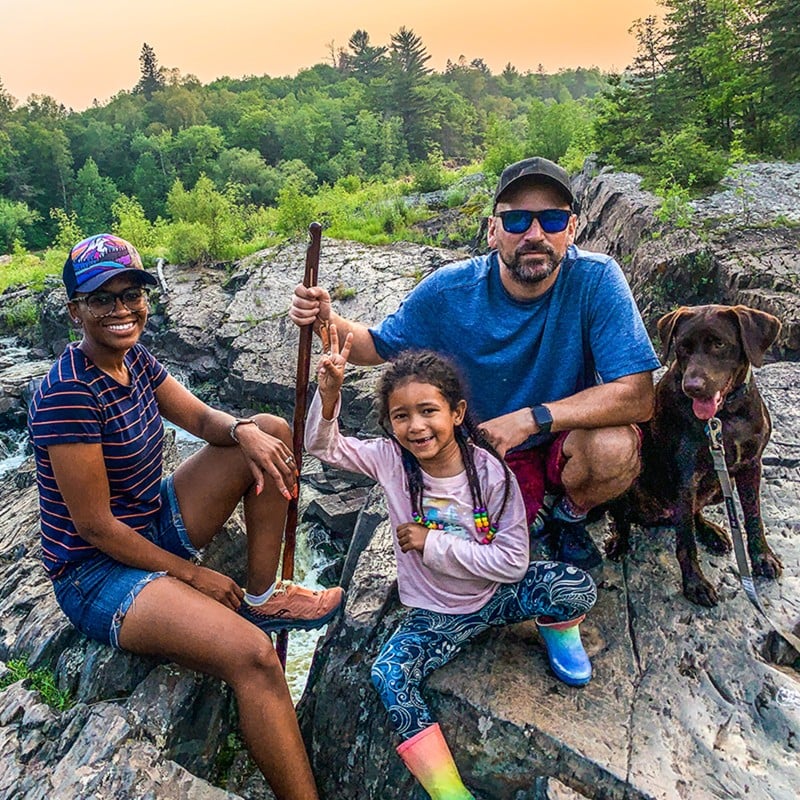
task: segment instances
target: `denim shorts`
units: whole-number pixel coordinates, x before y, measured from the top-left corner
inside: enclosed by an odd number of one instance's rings
[[[67,566],[53,579],[53,587],[60,607],[75,627],[87,636],[119,649],[119,631],[125,615],[139,593],[149,582],[167,574],[163,571],[152,572],[128,566],[102,553]],[[199,552],[190,542],[179,508],[172,476],[161,482],[161,511],[157,519],[141,534],[164,550],[187,559],[197,556]]]

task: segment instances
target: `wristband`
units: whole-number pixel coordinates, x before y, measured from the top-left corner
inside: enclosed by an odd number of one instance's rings
[[[543,405],[538,405],[531,407],[531,414],[538,428],[538,432],[544,434],[549,434],[551,431],[551,427],[553,422],[553,418],[548,408]]]
[[[251,418],[236,418],[229,428],[229,434],[231,438],[236,444],[240,444],[239,440],[236,434],[236,430],[239,425],[246,424],[257,424],[255,420]]]

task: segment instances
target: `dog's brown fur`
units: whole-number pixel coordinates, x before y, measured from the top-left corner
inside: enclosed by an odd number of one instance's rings
[[[780,331],[780,321],[770,314],[743,306],[712,305],[680,308],[662,317],[657,324],[666,360],[673,345],[676,358],[657,385],[655,410],[653,420],[643,427],[642,472],[633,488],[610,508],[614,531],[606,550],[613,559],[627,550],[631,522],[647,525],[674,525],[676,533],[676,555],[681,569],[684,595],[693,602],[710,607],[718,603],[717,590],[702,574],[697,555],[696,538],[715,554],[729,552],[732,544],[725,530],[703,518],[703,507],[723,500],[709,451],[704,418],[714,414],[722,423],[727,467],[741,498],[748,549],[753,574],[774,579],[781,574],[782,564],[766,543],[760,509],[761,456],[771,434],[771,420],[751,374],[750,365],[761,366],[765,355]]]

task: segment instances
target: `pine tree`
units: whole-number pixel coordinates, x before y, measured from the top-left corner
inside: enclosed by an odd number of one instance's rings
[[[144,94],[145,98],[150,100],[154,92],[164,87],[165,82],[160,70],[154,49],[144,42],[139,59],[141,72],[140,73],[140,79],[133,92]]]
[[[800,27],[797,20],[797,0],[761,0],[760,7],[763,14],[762,29],[765,41],[766,72],[768,76],[767,91],[770,106],[779,113],[786,115],[788,126],[788,139],[797,147],[796,143],[800,133]]]
[[[366,82],[375,77],[379,77],[383,71],[387,46],[371,46],[368,32],[361,29],[354,31],[348,42],[349,53],[345,54],[345,68],[354,74],[358,79]]]
[[[431,129],[430,118],[432,107],[430,93],[426,91],[430,69],[425,66],[430,57],[420,37],[410,29],[401,27],[397,33],[392,35],[390,48],[391,68],[390,72],[391,94],[394,110],[403,120],[403,128],[409,152],[412,158],[420,160],[427,156],[428,135]]]

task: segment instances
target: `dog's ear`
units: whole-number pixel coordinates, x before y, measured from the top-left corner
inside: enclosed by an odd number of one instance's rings
[[[693,310],[688,307],[682,306],[660,318],[657,323],[657,329],[661,339],[662,349],[662,358],[664,362],[668,361],[671,344],[675,334],[678,322],[681,318],[691,314]]]
[[[749,362],[756,367],[762,366],[764,357],[767,351],[776,339],[781,328],[781,322],[771,314],[742,305],[732,306],[731,310],[736,316],[745,353]]]

